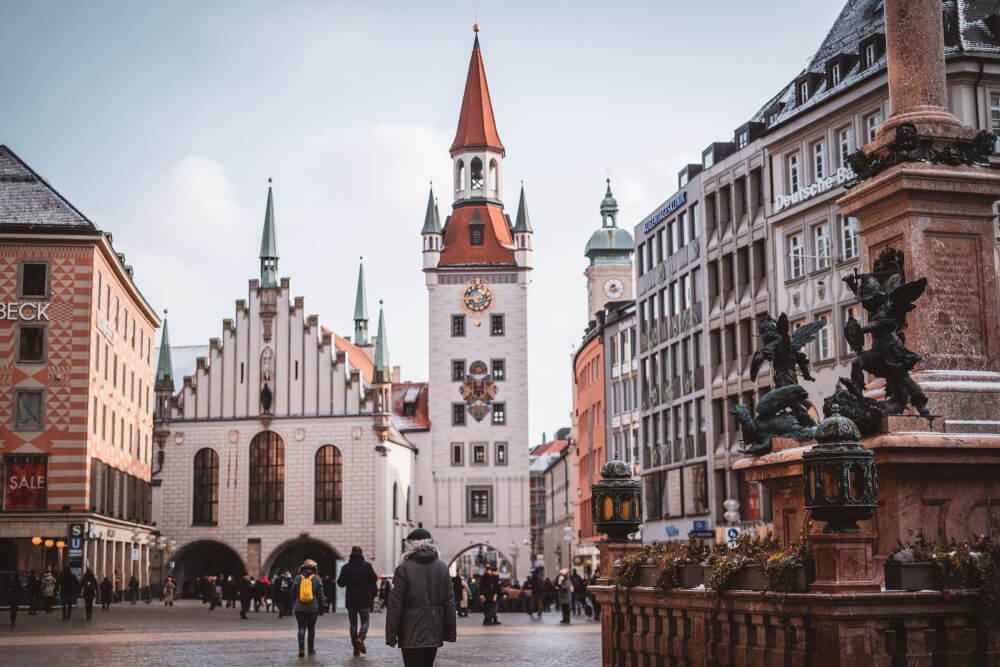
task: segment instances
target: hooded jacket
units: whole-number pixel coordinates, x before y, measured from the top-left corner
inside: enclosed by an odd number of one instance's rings
[[[457,621],[453,588],[447,565],[438,558],[438,547],[429,540],[413,540],[409,544],[401,562],[395,571],[386,620],[386,643],[392,645],[399,644],[400,648],[441,647],[444,641],[455,642]]]
[[[346,588],[346,608],[351,609],[372,609],[376,588],[377,576],[370,562],[366,561],[362,553],[351,553],[347,564],[343,566],[337,580],[337,585]]]
[[[326,608],[323,583],[321,578],[315,570],[311,568],[305,568],[300,574],[295,577],[291,592],[292,600],[294,601],[293,612],[303,612],[320,613],[322,604],[322,609]],[[311,602],[307,603],[303,603],[299,599],[300,584],[304,576],[312,576],[311,581],[313,598]]]

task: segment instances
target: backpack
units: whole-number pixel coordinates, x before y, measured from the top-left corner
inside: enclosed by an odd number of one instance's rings
[[[299,598],[299,602],[306,604],[312,603],[314,599],[312,581],[312,574],[308,577],[302,577],[300,583]]]

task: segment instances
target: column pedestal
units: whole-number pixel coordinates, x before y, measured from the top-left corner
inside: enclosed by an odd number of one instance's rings
[[[810,591],[827,593],[879,591],[881,577],[876,568],[874,553],[877,536],[872,532],[852,534],[833,534],[821,533],[810,536],[815,567],[816,578],[810,586]]]

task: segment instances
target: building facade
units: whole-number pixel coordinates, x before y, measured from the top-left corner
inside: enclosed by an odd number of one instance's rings
[[[78,573],[90,567],[98,577],[108,576],[121,588],[133,574],[143,587],[149,583],[150,550],[155,544],[151,510],[153,338],[160,321],[134,282],[132,268],[113,247],[111,235],[100,230],[6,146],[0,146],[0,260],[4,265],[0,304],[0,355],[4,360],[0,406],[0,453],[3,457],[4,487],[0,517],[0,570],[41,570],[69,565]]]
[[[527,303],[533,236],[523,185],[514,221],[505,213],[502,198],[504,148],[497,131],[477,33],[472,52],[455,139],[450,149],[454,174],[452,211],[442,226],[433,191],[429,195],[422,233],[424,266],[429,308],[429,377],[430,445],[417,461],[417,482],[424,499],[416,508],[416,519],[432,533],[447,563],[469,554],[500,552],[503,556],[482,556],[510,562],[510,550],[530,538],[527,352]]]
[[[572,545],[575,533],[573,522],[574,503],[570,500],[570,485],[575,483],[572,457],[570,449],[570,428],[565,428],[556,433],[556,439],[533,448],[531,455],[532,461],[530,470],[532,491],[532,527],[530,545],[533,566],[542,568],[546,576],[552,577],[570,562]]]
[[[316,315],[307,314],[303,298],[292,296],[289,278],[278,278],[278,252],[273,196],[269,186],[260,256],[260,278],[249,281],[248,299],[237,300],[234,318],[222,320],[222,337],[211,339],[189,375],[175,379],[167,328],[165,324],[156,373],[156,436],[160,465],[155,471],[159,528],[176,543],[173,574],[182,585],[201,575],[223,573],[273,576],[279,570],[295,571],[306,556],[317,560],[323,573],[332,573],[354,545],[361,546],[379,573],[390,574],[399,560],[403,538],[413,526],[413,486],[416,449],[402,432],[426,426],[426,394],[423,385],[403,384],[390,364],[384,313],[380,310],[376,337],[369,338],[363,272],[359,273],[353,342],[322,328]]]

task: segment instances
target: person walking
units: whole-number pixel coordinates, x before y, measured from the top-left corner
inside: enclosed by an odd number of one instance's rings
[[[315,630],[317,618],[326,608],[325,592],[322,580],[318,573],[317,563],[310,559],[306,559],[299,568],[299,573],[294,580],[292,586],[293,612],[296,618],[297,624],[298,657],[305,657],[306,647],[310,656],[315,654]]]
[[[385,629],[386,644],[392,647],[400,646],[405,667],[432,667],[439,647],[445,642],[455,642],[457,638],[457,620],[453,587],[447,566],[439,557],[439,548],[433,543],[430,532],[423,528],[417,528],[409,533],[403,559],[394,572],[392,589],[389,598]]]
[[[24,591],[24,587],[22,586],[19,573],[15,571],[10,576],[7,588],[7,597],[9,606],[10,620],[10,626],[15,627],[19,604],[21,603]]]
[[[262,606],[264,606],[267,612],[268,608],[266,602],[269,591],[269,584],[266,576],[263,576],[254,583],[253,593],[254,601],[254,609],[255,613],[259,611]]]
[[[28,615],[36,615],[39,604],[41,585],[41,581],[37,571],[31,570],[30,574],[27,581],[27,592],[29,608]]]
[[[542,571],[540,567],[533,570],[526,581],[525,589],[530,592],[526,610],[530,618],[536,614],[540,620],[542,616],[542,608],[544,592],[544,587]]]
[[[85,604],[85,616],[87,620],[91,620],[92,616],[94,600],[98,593],[98,583],[91,569],[88,568],[81,580],[80,585],[81,591]]]
[[[471,593],[467,582],[464,576],[459,572],[452,579],[455,601],[456,601],[457,613],[459,617],[468,617],[468,609]]]
[[[176,584],[172,576],[168,576],[164,586],[164,606],[174,606],[174,600],[176,589]]]
[[[555,585],[557,597],[557,602],[562,611],[562,617],[561,624],[570,624],[570,614],[573,597],[573,585],[569,575],[568,567],[560,570]]]
[[[104,576],[100,584],[100,590],[102,609],[105,611],[109,610],[113,597],[113,585],[110,579],[106,576]]]
[[[131,605],[135,605],[138,599],[139,593],[139,583],[134,573],[130,578],[128,585],[130,601]]]
[[[383,576],[379,588],[378,596],[381,604],[381,609],[383,610],[387,609],[389,597],[391,590],[391,585],[389,579]]]
[[[41,579],[41,595],[44,600],[45,610],[46,614],[51,613],[54,602],[56,585],[56,579],[50,570],[46,570]]]
[[[500,594],[500,586],[499,579],[491,566],[487,565],[485,573],[480,580],[479,589],[480,599],[483,605],[483,612],[484,616],[483,625],[496,625],[501,624],[497,618],[497,607]]]
[[[237,584],[237,592],[240,605],[240,618],[244,620],[248,619],[247,614],[251,607],[253,596],[253,582],[249,574],[244,574]],[[214,598],[213,600],[213,609],[214,607]]]
[[[373,607],[378,578],[370,562],[366,561],[361,546],[353,546],[347,563],[343,567],[337,580],[337,585],[346,589],[346,607],[349,615],[350,633],[354,656],[366,653],[365,640],[369,628],[370,612]]]
[[[58,581],[63,614],[62,619],[68,621],[71,617],[72,610],[79,593],[80,582],[67,565]]]

